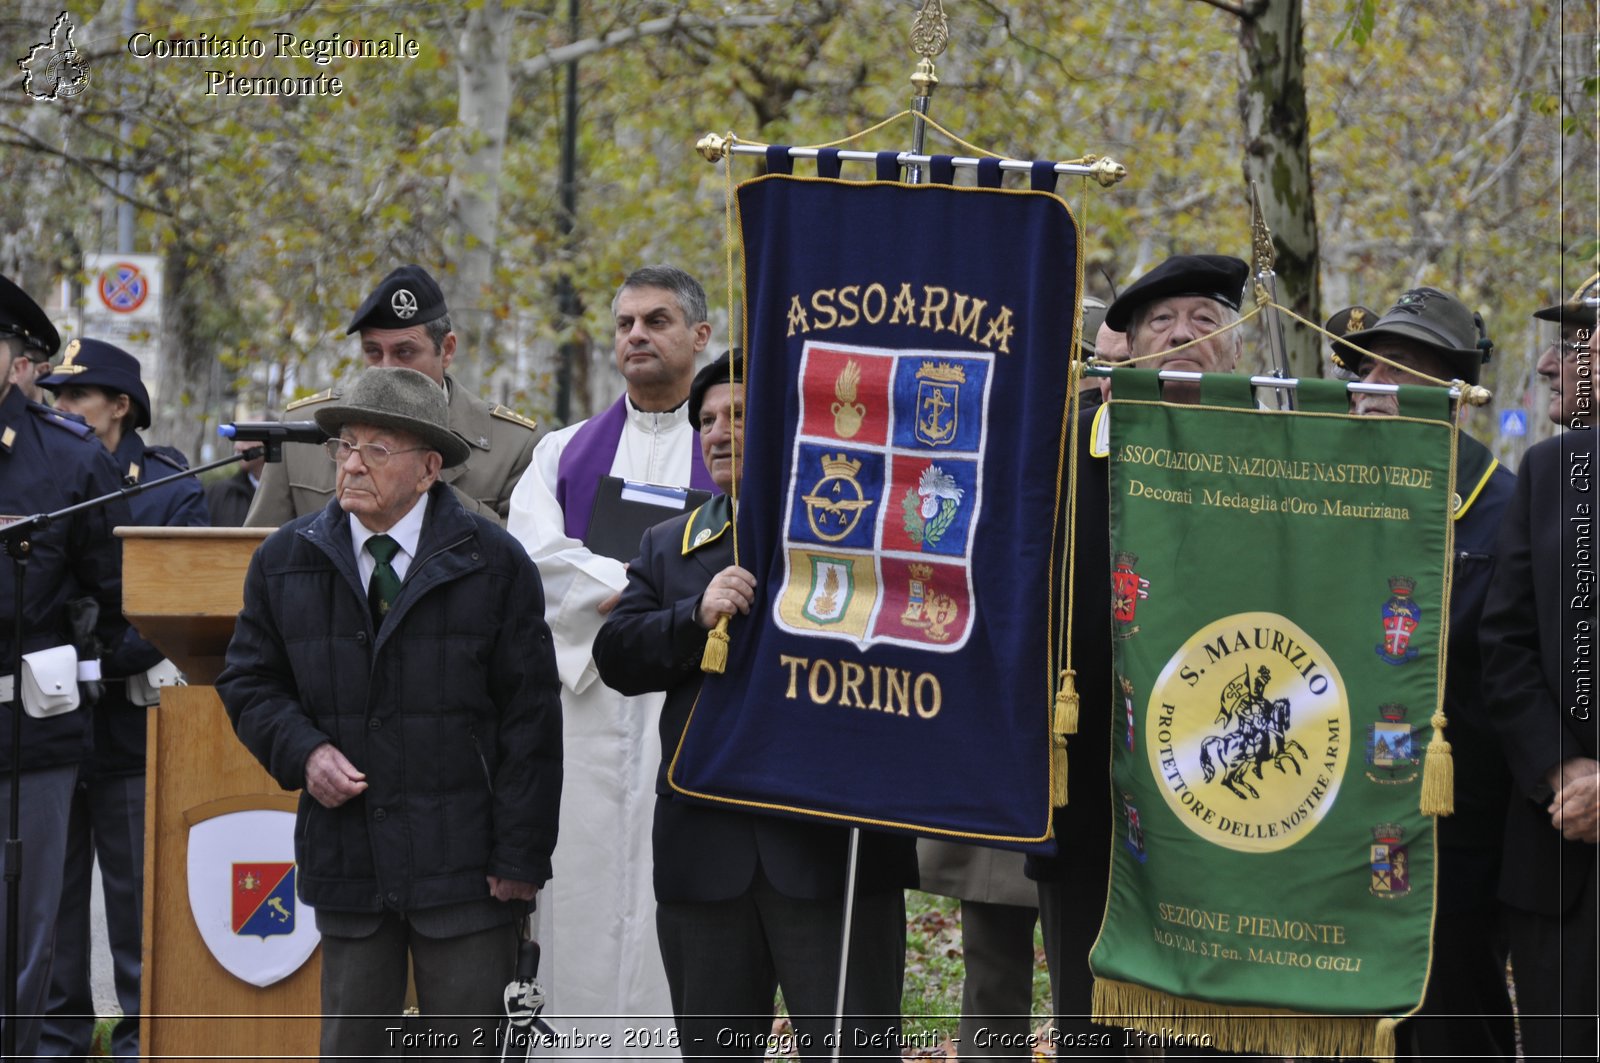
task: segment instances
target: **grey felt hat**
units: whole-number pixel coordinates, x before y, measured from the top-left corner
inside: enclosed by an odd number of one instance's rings
[[[1371,312],[1362,307],[1353,307],[1334,315],[1327,323],[1327,329],[1352,344],[1366,348],[1377,340],[1387,338],[1419,344],[1444,356],[1466,383],[1477,384],[1482,366],[1489,360],[1493,345],[1487,334],[1481,315],[1469,309],[1456,297],[1432,287],[1417,287],[1404,292],[1393,306],[1374,322],[1369,323]],[[1333,358],[1342,368],[1359,373],[1360,355],[1349,346],[1336,342],[1332,346]]]
[[[448,404],[444,390],[431,379],[418,371],[399,367],[373,367],[364,370],[348,393],[343,403],[324,406],[315,411],[315,420],[319,427],[334,436],[347,424],[361,424],[404,431],[414,434],[429,448],[442,454],[444,469],[463,464],[470,454],[470,444],[448,426]]]

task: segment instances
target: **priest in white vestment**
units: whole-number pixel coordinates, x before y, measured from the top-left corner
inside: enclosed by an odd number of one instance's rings
[[[555,1054],[595,1057],[678,1056],[671,1003],[655,930],[651,848],[655,777],[661,754],[658,726],[663,694],[625,697],[600,682],[590,653],[594,636],[626,583],[625,563],[589,551],[583,544],[599,478],[607,474],[630,480],[713,489],[699,458],[698,434],[688,420],[686,403],[697,357],[710,339],[706,296],[694,278],[671,266],[650,266],[631,273],[613,300],[616,357],[627,391],[612,407],[595,417],[544,436],[512,497],[507,529],[521,541],[540,570],[562,687],[565,758],[562,809],[552,878],[539,897],[540,980],[547,994],[546,1016],[563,1035],[574,1028],[589,1039]]]

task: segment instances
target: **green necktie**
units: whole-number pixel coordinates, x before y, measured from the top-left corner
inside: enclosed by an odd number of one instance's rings
[[[368,588],[368,599],[375,626],[380,628],[383,620],[401,588],[401,580],[390,562],[399,550],[399,544],[385,533],[371,536],[366,542],[366,548],[376,562]]]

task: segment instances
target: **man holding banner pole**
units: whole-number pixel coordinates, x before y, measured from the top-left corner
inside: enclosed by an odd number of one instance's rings
[[[1398,1031],[1400,1050],[1417,1056],[1460,1055],[1513,1058],[1515,1049],[1496,894],[1510,777],[1489,721],[1478,635],[1479,621],[1495,561],[1495,538],[1516,481],[1481,443],[1464,433],[1459,436],[1455,491],[1453,571],[1444,701],[1456,778],[1454,813],[1437,821],[1437,910],[1434,930],[1432,971],[1422,1009]],[[1436,386],[1455,379],[1475,385],[1492,349],[1482,318],[1446,292],[1425,286],[1408,290],[1380,317],[1360,305],[1339,312],[1328,321],[1328,330],[1373,354],[1334,342],[1332,360],[1367,383]],[[1351,397],[1352,412],[1365,417],[1399,413],[1396,394],[1357,393]]]
[[[1051,975],[1058,1043],[1061,1048],[1100,1043],[1107,1030],[1088,1021],[1094,981],[1087,961],[1104,912],[1109,870],[1110,781],[1104,776],[1104,752],[1111,742],[1109,714],[1093,709],[1110,705],[1113,697],[1108,623],[1111,581],[1104,450],[1093,450],[1085,438],[1080,445],[1075,640],[1073,666],[1082,706],[1078,733],[1072,740],[1072,802],[1055,810],[1055,830],[1061,854],[1050,858],[1029,857],[1028,872],[1038,880],[1044,942]],[[1147,358],[1147,368],[1213,372],[1233,371],[1242,352],[1243,338],[1238,328],[1210,339],[1206,337],[1237,321],[1249,266],[1238,258],[1216,255],[1174,255],[1126,288],[1105,312],[1104,326],[1127,337],[1130,358]],[[1169,381],[1163,395],[1171,401],[1198,402],[1198,385]],[[1164,357],[1150,357],[1191,342],[1188,348]],[[1079,430],[1091,437],[1087,411]]]
[[[722,616],[748,612],[755,596],[755,575],[734,562],[732,507],[725,493],[691,513],[649,529],[628,572],[628,585],[594,641],[594,657],[602,679],[625,695],[666,690],[660,728],[663,757],[656,787],[653,844],[656,921],[683,1057],[762,1059],[768,1047],[773,1003],[780,985],[793,1022],[793,1043],[782,1052],[818,1060],[834,1054],[898,1058],[905,937],[904,888],[917,884],[913,839],[862,831],[848,957],[842,1041],[833,1041],[846,891],[847,828],[688,802],[671,790],[666,771],[700,691],[702,654],[710,630]],[[696,375],[689,399],[690,420],[699,427],[701,455],[717,487],[730,492],[742,453],[743,366],[733,369],[741,383],[730,384],[730,355],[726,353]]]

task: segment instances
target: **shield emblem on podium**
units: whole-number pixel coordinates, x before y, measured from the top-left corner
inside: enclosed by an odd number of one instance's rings
[[[187,882],[190,910],[203,940],[214,958],[233,976],[261,988],[287,978],[309,958],[320,940],[312,909],[297,899],[295,891],[294,813],[281,805],[292,806],[293,800],[260,795],[249,798],[224,799],[189,811]]]

